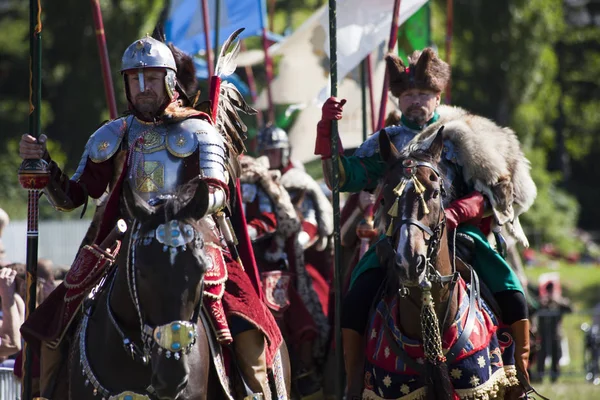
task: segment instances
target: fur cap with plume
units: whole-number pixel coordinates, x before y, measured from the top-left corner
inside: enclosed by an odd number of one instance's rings
[[[411,89],[421,89],[442,92],[447,85],[450,78],[450,69],[449,65],[438,57],[432,48],[426,48],[422,51],[415,51],[409,57],[409,67],[405,66],[403,61],[397,56],[390,53],[385,58],[387,65],[387,69],[390,91],[394,96],[399,97],[405,91]]]

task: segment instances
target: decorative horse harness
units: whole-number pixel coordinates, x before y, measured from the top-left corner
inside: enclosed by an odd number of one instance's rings
[[[143,236],[139,236],[140,224],[136,223],[134,232],[131,236],[126,266],[128,289],[139,319],[141,336],[142,348],[126,336],[116,320],[110,304],[110,299],[116,276],[116,268],[113,272],[106,297],[106,306],[110,321],[122,339],[122,343],[125,350],[134,359],[140,360],[144,365],[148,365],[153,347],[156,346],[158,355],[164,354],[166,358],[180,359],[182,354],[189,354],[197,339],[197,321],[200,315],[202,300],[198,303],[190,321],[175,321],[161,326],[153,327],[144,322],[141,307],[138,296],[138,291],[136,279],[135,260],[136,249],[138,245],[148,246],[154,239],[163,245],[163,251],[170,253],[172,266],[177,254],[186,250],[189,245],[200,249],[204,247],[204,240],[191,225],[185,224],[181,230],[180,221],[172,220],[148,232]],[[103,399],[112,400],[147,400],[151,399],[148,395],[127,391],[114,396],[99,382],[92,370],[87,356],[86,345],[86,333],[89,320],[89,313],[85,311],[79,333],[80,362],[82,371],[86,378],[85,385],[93,384],[93,395],[101,395]],[[145,390],[149,395],[154,396],[156,391],[150,384]]]
[[[431,289],[433,284],[450,284],[449,299],[452,299],[456,284],[460,276],[456,269],[455,254],[452,259],[452,274],[443,276],[435,269],[435,264],[443,231],[446,225],[446,219],[442,200],[446,195],[443,178],[436,166],[429,162],[407,158],[402,161],[403,171],[403,177],[393,191],[396,197],[395,202],[387,213],[391,218],[386,234],[387,238],[386,245],[390,247],[398,260],[398,254],[391,240],[402,225],[414,225],[430,236],[427,242],[427,252],[425,256],[421,255],[421,261],[417,267],[419,278],[418,287],[422,290],[421,325],[423,336],[423,345],[425,356],[430,363],[446,363],[450,364],[454,361],[469,338],[473,329],[476,315],[476,302],[481,305],[478,276],[471,267],[471,279],[472,289],[469,295],[469,308],[466,322],[462,333],[445,356],[443,352],[439,321],[435,312]],[[406,218],[401,220],[396,227],[394,223],[399,216],[399,201],[409,181],[412,181],[415,191],[418,195],[424,215],[430,214],[424,195],[426,188],[417,178],[416,173],[419,167],[429,168],[440,180],[440,214],[437,219],[438,223],[433,229],[414,218]],[[411,368],[421,375],[425,373],[425,366],[412,359],[397,343],[387,323],[385,323],[385,333],[393,351]],[[409,290],[405,282],[400,282],[399,296],[403,298],[409,295]],[[450,308],[448,303],[441,328],[445,326]],[[388,314],[388,320],[392,317]]]

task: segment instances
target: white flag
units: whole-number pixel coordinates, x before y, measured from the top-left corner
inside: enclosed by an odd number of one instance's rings
[[[338,82],[342,80],[348,73],[358,66],[360,62],[378,46],[389,39],[394,5],[394,0],[338,0],[337,5],[337,48]],[[425,4],[428,0],[401,0],[399,14],[399,25],[402,24]],[[329,15],[327,11],[321,16],[321,23],[326,33],[324,48],[329,57]]]

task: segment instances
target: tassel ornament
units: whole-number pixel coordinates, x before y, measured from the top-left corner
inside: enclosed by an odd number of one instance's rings
[[[403,192],[405,187],[406,187],[407,181],[406,179],[402,179],[399,184],[395,187],[394,192],[395,195],[399,197],[401,196]]]
[[[392,217],[398,217],[399,205],[399,197],[398,197],[388,212],[388,215]]]
[[[386,236],[391,237],[393,236],[394,230],[394,224],[393,219],[390,223],[386,232]]]

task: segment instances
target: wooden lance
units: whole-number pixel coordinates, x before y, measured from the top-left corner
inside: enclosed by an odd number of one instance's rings
[[[343,380],[342,378],[344,367],[341,327],[341,315],[342,311],[341,302],[341,289],[342,285],[341,266],[340,223],[339,186],[340,176],[338,147],[339,139],[338,125],[337,120],[333,120],[331,130],[332,166],[333,183],[332,196],[334,215],[334,284],[335,306],[335,345],[336,351],[335,355],[336,363],[335,391],[337,399],[343,399]],[[331,96],[337,97],[338,80],[337,73],[337,31],[336,8],[336,0],[329,0],[329,27],[330,49],[330,74]]]
[[[26,320],[36,307],[36,300],[38,251],[39,191],[49,183],[50,173],[48,163],[42,159],[29,159],[22,162],[18,173],[20,185],[28,191],[27,242],[26,259],[27,283],[26,300]],[[36,139],[40,137],[41,127],[41,35],[42,31],[41,12],[41,4],[39,0],[30,0],[30,96],[29,131]],[[25,341],[23,349],[23,366],[22,399],[28,400],[32,399],[32,378],[31,373],[33,356],[31,347]]]

